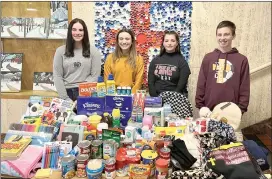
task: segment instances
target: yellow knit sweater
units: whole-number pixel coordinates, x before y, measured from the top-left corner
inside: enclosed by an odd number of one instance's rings
[[[136,93],[136,89],[137,90],[141,89],[143,80],[144,70],[144,64],[143,59],[141,56],[137,56],[136,61],[136,68],[132,68],[127,62],[127,58],[123,57],[119,59],[114,63],[113,61],[112,54],[109,54],[105,62],[104,69],[104,81],[106,82],[107,79],[109,74],[113,74],[116,86],[116,87],[121,86],[121,87],[130,86],[132,89],[132,94]]]

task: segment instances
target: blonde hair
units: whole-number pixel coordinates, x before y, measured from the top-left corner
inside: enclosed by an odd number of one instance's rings
[[[119,34],[123,32],[126,32],[130,34],[132,41],[132,42],[131,46],[129,50],[129,54],[127,60],[128,64],[133,68],[137,67],[136,66],[136,60],[137,56],[136,45],[135,36],[132,30],[128,29],[123,29],[119,31],[116,37],[116,41],[115,50],[112,55],[113,59],[113,62],[117,62],[115,61],[120,58],[124,55],[121,48],[120,47],[118,42]]]

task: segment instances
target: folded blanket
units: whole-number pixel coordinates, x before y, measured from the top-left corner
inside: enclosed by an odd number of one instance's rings
[[[41,168],[41,164],[39,163],[38,163],[41,159],[42,155],[43,147],[31,145],[29,145],[18,159],[10,161],[9,160],[1,162],[1,174],[5,174],[11,176],[19,177],[24,178],[31,178],[34,176],[34,172],[39,168]]]

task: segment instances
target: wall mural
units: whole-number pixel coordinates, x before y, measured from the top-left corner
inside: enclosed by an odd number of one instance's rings
[[[68,27],[68,3],[63,1],[57,1],[55,2],[50,2],[50,10],[51,18],[45,18],[41,17],[37,18],[13,17],[1,17],[1,38],[31,38],[54,39],[66,39]]]
[[[2,53],[4,54],[0,54],[1,56],[1,92],[19,92],[21,89],[21,84],[22,68],[22,64],[23,54],[21,53]]]
[[[96,2],[94,7],[95,15],[95,45],[100,50],[103,55],[103,60],[105,60],[107,55],[113,51],[115,47],[115,38],[118,31],[124,27],[132,29],[135,33],[137,44],[137,50],[145,60],[144,88],[147,88],[147,72],[149,63],[155,56],[159,54],[162,36],[165,30],[174,30],[179,34],[182,53],[188,63],[189,57],[191,33],[192,2],[124,2],[118,2]]]

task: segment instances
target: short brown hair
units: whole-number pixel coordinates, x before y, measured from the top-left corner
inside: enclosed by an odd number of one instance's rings
[[[233,37],[235,35],[236,27],[236,26],[233,22],[225,20],[225,21],[220,22],[217,27],[216,29],[216,33],[217,35],[217,30],[224,27],[229,27],[231,29]]]

